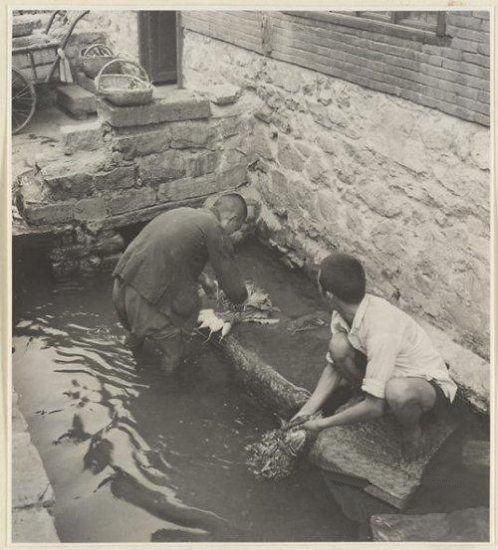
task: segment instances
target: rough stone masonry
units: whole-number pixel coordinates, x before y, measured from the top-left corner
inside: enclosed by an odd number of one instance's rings
[[[261,230],[265,237],[300,266],[312,270],[327,252],[339,248],[360,257],[365,264],[371,289],[443,330],[454,340],[487,359],[489,355],[489,129],[394,96],[375,91],[317,72],[265,57],[260,54],[186,30],[184,49],[185,83],[192,90],[228,83],[239,87],[253,115],[244,149],[258,157],[257,169],[250,173],[252,194],[263,203]]]
[[[29,224],[42,230],[48,227],[55,236],[55,243],[50,253],[52,271],[57,278],[64,279],[78,273],[90,273],[113,266],[124,246],[119,228],[146,221],[166,209],[188,204],[199,205],[210,195],[242,186],[247,182],[247,165],[249,160],[240,143],[244,123],[243,105],[237,105],[237,91],[230,87],[214,90],[209,99],[169,86],[164,97],[157,97],[151,104],[135,107],[116,107],[104,101],[99,102],[97,121],[61,128],[62,143],[52,153],[36,160],[36,169],[21,175],[17,203],[20,213]]]

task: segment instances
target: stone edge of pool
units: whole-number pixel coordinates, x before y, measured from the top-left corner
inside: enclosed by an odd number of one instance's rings
[[[13,390],[12,395],[12,452],[12,486],[11,505],[12,509],[11,534],[13,543],[55,543],[60,542],[50,510],[54,503],[54,493],[39,454],[31,439],[26,421],[18,407],[18,394]]]

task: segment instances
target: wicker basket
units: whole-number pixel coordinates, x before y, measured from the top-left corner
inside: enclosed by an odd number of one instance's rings
[[[111,50],[106,46],[102,44],[94,44],[85,48],[80,51],[80,62],[82,70],[87,77],[94,79],[99,73],[104,65],[105,65],[115,58],[115,57]]]
[[[153,87],[145,70],[139,64],[129,60],[119,59],[114,59],[102,67],[95,80],[97,94],[116,106],[129,106],[144,105],[151,102],[153,97]],[[121,73],[104,73],[113,65],[118,65],[121,69]],[[126,72],[126,66],[133,67],[134,75]]]

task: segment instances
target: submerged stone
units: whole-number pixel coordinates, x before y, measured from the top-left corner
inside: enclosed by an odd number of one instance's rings
[[[432,457],[455,428],[454,422],[450,420],[439,420],[426,427],[424,432],[425,440],[422,456],[414,460],[407,460],[402,451],[399,429],[394,419],[389,415],[377,420],[349,426],[339,426],[323,430],[319,435],[310,455],[311,460],[323,469],[343,474],[353,478],[365,481],[364,491],[386,502],[399,509],[403,509],[421,482],[425,469]]]
[[[462,451],[462,461],[465,466],[476,473],[488,474],[490,467],[490,442],[483,440],[471,440],[465,442]]]
[[[389,514],[372,516],[370,524],[374,541],[397,542],[413,541],[436,542],[488,542],[490,537],[489,528],[489,508],[481,507],[455,511],[450,513],[436,513],[421,515],[405,515]]]

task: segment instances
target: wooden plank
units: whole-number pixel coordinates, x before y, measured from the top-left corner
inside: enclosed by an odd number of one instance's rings
[[[177,45],[176,49],[177,53],[177,84],[178,88],[182,89],[184,88],[183,81],[183,58],[184,36],[184,31],[183,20],[181,11],[176,11],[176,41]]]

